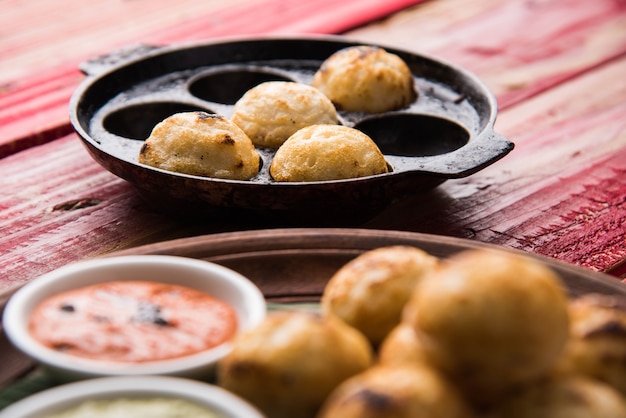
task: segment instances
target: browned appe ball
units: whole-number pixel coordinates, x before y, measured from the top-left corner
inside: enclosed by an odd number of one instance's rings
[[[454,387],[438,373],[431,369],[423,367],[405,365],[400,367],[375,366],[362,373],[352,377],[342,383],[329,397],[317,418],[469,418],[473,416],[472,411]]]
[[[339,50],[326,59],[314,76],[311,84],[327,95],[339,110],[358,112],[379,113],[406,107],[416,99],[417,95],[414,85],[412,73],[409,67],[398,55],[390,53],[380,47],[361,45]]]
[[[156,125],[150,136],[143,145],[138,156],[138,161],[143,164],[169,171],[208,177],[239,180],[248,180],[258,173],[260,165],[260,157],[249,137],[238,127],[227,119],[218,115],[201,112],[185,112],[172,115]]]
[[[569,321],[567,307],[568,299],[560,278],[549,268],[539,261],[503,251],[468,250],[451,258],[440,268],[420,283],[407,306],[407,312],[411,313],[409,321],[415,329],[427,355],[437,367],[453,378],[476,404],[490,403],[496,400],[512,387],[540,377],[553,368],[567,341]]]
[[[403,309],[413,290],[420,280],[434,268],[438,260],[421,249],[408,246],[389,246],[368,251],[351,260],[333,275],[325,287],[321,300],[321,305],[324,313],[336,315],[347,323],[363,332],[374,345],[378,345],[400,321]]]
[[[247,134],[255,145],[261,147],[278,148],[293,134],[300,129],[313,124],[338,124],[338,116],[335,108],[331,101],[322,93],[312,86],[294,82],[280,81],[272,81],[259,84],[246,92],[234,105],[231,120]]]
[[[282,182],[307,182],[349,179],[387,173],[388,169],[384,156],[374,141],[364,133],[356,129],[341,125],[312,125],[299,130],[290,137],[276,152],[269,169],[270,174],[275,181]]]
[[[217,370],[218,382],[221,386],[246,399],[271,418],[314,417],[322,403],[331,391],[344,380],[368,368],[373,362],[373,353],[368,341],[361,333],[337,319],[310,312],[309,311],[272,311],[260,325],[234,340],[232,352],[219,362]]]

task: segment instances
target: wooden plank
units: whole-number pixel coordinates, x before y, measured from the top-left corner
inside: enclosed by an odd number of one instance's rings
[[[5,0],[0,3],[0,25],[2,32],[0,55],[0,86],[20,80],[27,74],[39,73],[43,68],[54,68],[60,64],[75,64],[96,54],[101,54],[134,42],[150,42],[164,44],[174,42],[198,40],[209,37],[240,34],[266,33],[275,30],[285,32],[298,32],[309,31],[327,33],[342,31],[374,20],[415,4],[421,0],[389,0],[382,2],[375,0],[346,1],[316,0],[305,2],[290,0],[205,0],[200,2],[191,0],[144,0],[122,1],[92,0],[87,6],[75,0],[30,0],[26,2],[19,0]]]
[[[120,47],[130,42],[142,41],[147,34],[166,33],[173,27],[177,27],[193,20],[204,21],[204,27],[229,26],[230,10],[241,12],[240,6],[256,7],[275,3],[267,0],[205,0],[201,1],[185,0],[144,0],[122,1],[93,0],[88,3],[81,3],[74,0],[30,0],[26,2],[19,0],[3,0],[0,4],[0,26],[2,30],[0,57],[2,68],[0,72],[0,84],[14,83],[24,79],[25,75],[39,74],[44,68],[50,77],[55,74],[47,70],[63,65],[73,65],[94,54],[107,52],[111,49]]]
[[[60,4],[37,0],[33,3],[14,1],[0,4],[9,13],[0,13],[0,24],[8,24],[7,32],[14,35],[2,40],[4,49],[0,50],[0,61],[3,66],[0,72],[0,158],[60,137],[72,131],[68,118],[67,104],[71,95],[83,77],[77,68],[80,62],[125,46],[138,43],[158,45],[237,35],[271,33],[302,33],[306,32],[333,33],[344,31],[419,2],[423,0],[392,0],[381,2],[374,0],[356,0],[337,2],[333,0],[319,0],[304,2],[289,0],[256,0],[252,2],[239,0],[226,7],[221,2],[169,2],[162,0],[154,4],[150,2],[94,2],[96,7],[81,8],[79,14],[66,16],[59,22],[49,20],[46,15],[64,6],[69,7],[75,4],[75,0],[65,0]],[[42,21],[24,33],[15,28],[16,22],[32,21],[32,16],[41,16]],[[111,25],[119,16],[124,16],[120,25]],[[180,11],[178,18],[170,19],[168,14]]]

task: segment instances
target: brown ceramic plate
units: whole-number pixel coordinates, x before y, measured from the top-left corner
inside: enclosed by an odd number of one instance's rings
[[[250,88],[264,81],[281,80],[308,84],[325,59],[338,50],[361,43],[338,36],[311,36],[305,37],[277,37],[222,39],[208,42],[160,47],[146,47],[113,53],[84,64],[82,68],[88,76],[76,90],[70,103],[70,121],[92,157],[107,170],[133,184],[141,195],[155,207],[174,214],[184,208],[185,215],[215,213],[231,215],[235,212],[283,219],[292,218],[304,226],[318,225],[324,221],[349,220],[371,217],[383,209],[394,199],[433,188],[448,179],[469,176],[503,157],[514,148],[512,143],[494,131],[493,126],[497,113],[496,100],[485,84],[468,71],[436,58],[385,47],[388,51],[400,55],[411,68],[418,97],[408,108],[377,114],[340,111],[341,123],[364,131],[377,143],[393,170],[389,173],[355,179],[298,183],[274,182],[268,172],[274,150],[259,149],[263,162],[259,175],[248,181],[227,180],[174,173],[137,163],[139,150],[155,125],[173,113],[196,110],[231,116],[233,104]]]

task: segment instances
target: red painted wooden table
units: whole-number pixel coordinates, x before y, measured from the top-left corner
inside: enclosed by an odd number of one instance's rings
[[[609,273],[617,280],[626,276],[626,3],[622,0],[385,0],[309,0],[240,0],[228,2],[179,0],[91,1],[4,0],[0,7],[0,295],[5,295],[38,275],[73,261],[165,240],[244,229],[250,226],[223,223],[218,219],[187,223],[161,214],[148,207],[127,182],[109,173],[92,160],[69,124],[68,98],[84,77],[77,67],[83,61],[119,48],[140,43],[164,45],[242,35],[325,33],[341,34],[365,43],[375,43],[442,58],[477,74],[496,95],[500,107],[495,129],[517,145],[504,159],[467,178],[447,181],[436,189],[398,201],[359,228],[410,231],[465,238],[543,255],[592,270]]]

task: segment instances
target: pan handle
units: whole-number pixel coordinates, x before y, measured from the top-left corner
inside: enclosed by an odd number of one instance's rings
[[[133,44],[93,58],[81,63],[79,66],[81,72],[88,76],[97,76],[108,70],[125,62],[131,61],[144,56],[153,51],[163,48],[163,46],[152,45],[148,44]]]
[[[408,157],[386,156],[387,161],[393,166],[397,165],[411,168],[405,171],[410,172],[419,172],[449,178],[463,178],[475,173],[507,155],[514,147],[514,143],[491,129],[487,129],[460,148],[454,151],[436,156],[418,157]],[[408,165],[407,160],[412,160]]]
[[[514,149],[514,144],[503,136],[495,132],[491,129],[487,129],[472,141],[471,139],[467,145],[453,152],[444,155],[442,159],[437,161],[433,161],[431,169],[433,173],[443,175],[449,178],[460,178],[468,176],[477,172],[489,165],[502,158]]]

